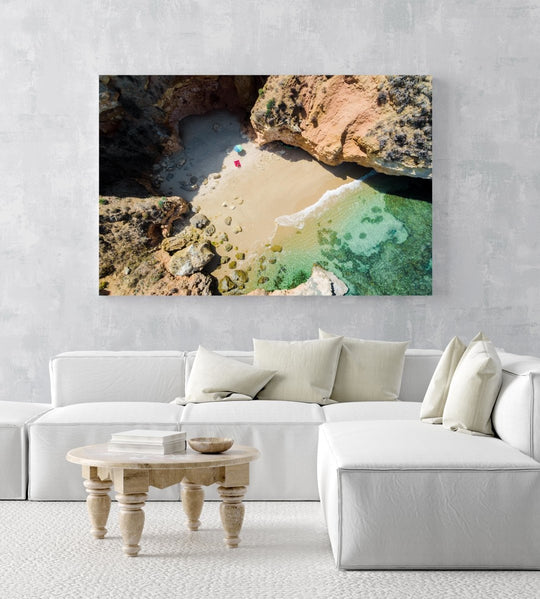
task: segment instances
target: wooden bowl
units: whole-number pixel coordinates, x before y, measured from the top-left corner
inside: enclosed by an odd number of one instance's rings
[[[188,440],[189,446],[194,450],[200,453],[221,453],[229,449],[233,444],[235,440],[228,438],[206,437],[202,437],[198,438],[193,438]]]

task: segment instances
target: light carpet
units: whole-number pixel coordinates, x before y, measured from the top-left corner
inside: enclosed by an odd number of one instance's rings
[[[90,535],[85,505],[81,502],[0,502],[0,598],[5,599],[40,599],[59,598],[88,599],[152,599],[157,598],[206,599],[223,598],[240,599],[321,598],[428,599],[461,598],[532,598],[540,596],[540,572],[374,571],[339,571],[335,568],[320,506],[317,502],[247,502],[241,546],[233,551],[224,547],[217,502],[206,502],[201,519],[202,526],[199,532],[187,532],[181,505],[173,502],[150,502],[145,506],[146,518],[139,558],[123,557],[118,522],[118,506],[113,502],[108,525],[109,532],[105,540],[94,540]]]

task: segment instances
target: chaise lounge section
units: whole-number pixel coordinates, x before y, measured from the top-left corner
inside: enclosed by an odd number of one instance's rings
[[[395,420],[330,423],[321,426],[318,459],[320,495],[336,565],[342,569],[491,569],[538,568],[540,552],[540,463],[499,439],[455,433],[439,426],[429,426],[417,420],[403,421]]]
[[[500,356],[503,368],[502,383],[492,415],[493,426],[498,438],[456,433],[440,426],[427,425],[417,420],[372,420],[327,423],[321,426],[318,449],[318,476],[320,496],[336,565],[343,569],[487,569],[540,569],[540,359],[503,353]]]

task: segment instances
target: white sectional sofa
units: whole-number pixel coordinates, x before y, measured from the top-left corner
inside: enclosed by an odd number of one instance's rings
[[[0,484],[1,498],[24,497],[24,482],[28,475],[28,500],[85,500],[79,468],[66,462],[65,453],[73,447],[108,441],[112,432],[135,428],[185,430],[189,436],[230,436],[240,443],[255,446],[261,451],[261,459],[253,463],[246,500],[321,500],[337,566],[343,568],[540,568],[540,358],[500,353],[504,378],[492,416],[496,438],[470,436],[419,422],[420,404],[442,353],[435,350],[407,350],[399,401],[351,402],[326,405],[288,401],[232,401],[179,405],[170,401],[183,395],[196,352],[69,352],[51,359],[51,405],[39,405],[16,418],[19,470],[13,464]],[[148,499],[180,499],[180,489],[174,487],[153,492]],[[247,363],[253,360],[252,352],[219,352]],[[0,431],[10,406],[0,405]],[[26,439],[28,443],[28,474],[23,461]],[[16,442],[0,436],[3,449]],[[207,498],[216,498],[208,489]]]

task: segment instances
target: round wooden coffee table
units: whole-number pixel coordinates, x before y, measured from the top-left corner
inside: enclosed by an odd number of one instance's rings
[[[120,510],[119,521],[124,553],[134,558],[140,551],[139,543],[144,525],[144,506],[150,485],[161,489],[182,482],[182,503],[187,519],[188,528],[193,531],[199,529],[204,496],[202,487],[217,483],[222,502],[220,506],[220,514],[225,534],[225,544],[231,548],[237,547],[244,516],[244,506],[242,502],[249,480],[249,463],[259,457],[260,452],[252,447],[235,445],[223,454],[201,454],[190,450],[182,454],[156,455],[116,452],[109,451],[107,443],[71,449],[65,457],[69,461],[81,465],[85,488],[88,494],[86,502],[92,525],[92,533],[95,538],[103,539],[107,531],[105,527],[109,514],[111,501],[109,491],[113,485]]]

